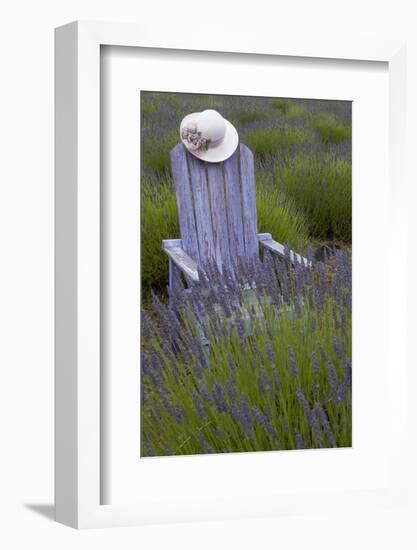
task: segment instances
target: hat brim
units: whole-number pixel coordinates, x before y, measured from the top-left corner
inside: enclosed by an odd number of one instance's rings
[[[226,119],[224,119],[225,125],[225,134],[221,143],[213,146],[209,146],[207,150],[200,150],[194,151],[190,149],[189,144],[186,140],[182,140],[183,143],[187,150],[196,157],[207,162],[216,163],[224,161],[231,157],[236,150],[239,142],[239,138],[238,133],[234,126]],[[199,113],[191,113],[184,118],[181,124],[180,133],[181,133],[183,127],[187,125],[187,123],[192,122],[198,117]]]

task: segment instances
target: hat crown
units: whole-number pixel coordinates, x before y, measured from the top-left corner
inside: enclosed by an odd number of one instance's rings
[[[180,126],[180,136],[183,144],[190,153],[202,160],[209,162],[222,162],[231,156],[235,151],[238,145],[239,141],[238,133],[232,124],[219,113],[211,108],[201,112],[191,113],[185,116],[182,120]]]
[[[201,112],[198,118],[197,123],[197,128],[203,137],[211,142],[217,142],[223,139],[225,134],[226,129],[225,122],[222,116],[216,111],[212,109],[208,109]]]

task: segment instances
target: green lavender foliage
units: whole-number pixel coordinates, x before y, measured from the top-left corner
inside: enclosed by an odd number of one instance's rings
[[[291,198],[298,207],[308,221],[310,234],[321,240],[332,239],[341,240],[347,242],[351,242],[352,220],[352,169],[351,162],[337,158],[334,154],[324,153],[314,155],[302,153],[294,156],[287,161],[278,163],[274,176],[274,181],[277,187],[283,195]]]
[[[319,134],[322,140],[326,144],[332,144],[330,143],[339,144],[346,140],[351,139],[351,126],[340,123],[333,115],[325,113],[319,113],[312,118],[312,126]]]
[[[283,126],[279,128],[265,127],[255,129],[247,133],[244,137],[247,144],[252,150],[256,156],[261,157],[279,155],[283,151],[297,144],[306,143],[313,141],[313,136],[306,132],[297,128]]]

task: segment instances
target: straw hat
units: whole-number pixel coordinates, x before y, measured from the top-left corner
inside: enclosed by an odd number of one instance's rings
[[[225,160],[231,156],[235,151],[238,145],[239,139],[237,131],[231,123],[225,119],[215,110],[209,109],[204,111],[190,114],[183,119],[180,126],[180,133],[181,139],[186,148],[195,156],[202,160],[209,162],[220,162]]]

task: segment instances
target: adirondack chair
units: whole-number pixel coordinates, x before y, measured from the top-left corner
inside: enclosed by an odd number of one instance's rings
[[[210,163],[199,160],[187,150],[183,144],[179,142],[170,153],[172,171],[176,194],[181,239],[171,239],[163,240],[163,249],[169,258],[169,293],[174,293],[181,285],[181,272],[189,285],[197,284],[199,280],[198,266],[204,270],[204,265],[210,262],[215,262],[221,271],[223,267],[232,269],[239,262],[249,262],[259,257],[259,244],[271,253],[288,259],[284,246],[273,240],[270,233],[257,233],[257,219],[253,154],[247,146],[240,144],[234,154],[224,162]],[[289,261],[310,264],[305,258],[291,251]]]

